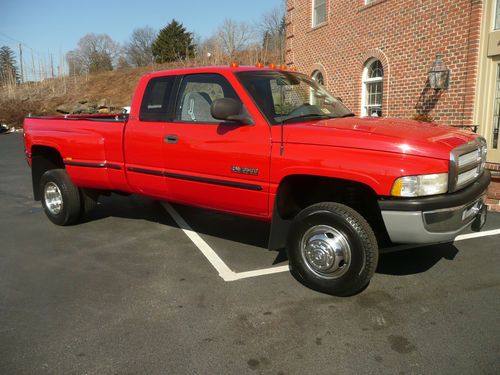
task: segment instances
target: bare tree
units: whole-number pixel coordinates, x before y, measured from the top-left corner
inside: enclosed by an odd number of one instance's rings
[[[131,65],[127,57],[124,53],[123,53],[118,56],[116,64],[116,69],[121,69],[130,68],[131,66]]]
[[[196,45],[196,56],[201,63],[205,65],[217,65],[225,63],[225,54],[222,46],[218,37],[217,36],[213,36],[202,41],[199,41]]]
[[[254,40],[254,31],[249,24],[228,19],[227,18],[219,28],[216,34],[216,38],[226,54],[233,56],[235,52],[243,50],[251,44]]]
[[[265,55],[265,59],[269,58],[269,57],[278,59],[280,63],[284,63],[285,41],[286,36],[285,17],[285,5],[283,2],[282,5],[273,9],[267,13],[263,15],[260,21],[257,25],[257,29],[261,40],[262,40],[262,46]]]
[[[119,55],[120,49],[119,44],[112,40],[110,36],[106,34],[98,34],[90,33],[80,39],[78,45],[78,49],[68,52],[66,57],[70,69],[70,73],[82,74],[83,73],[89,73],[112,70]]]
[[[129,41],[125,47],[125,54],[127,59],[131,65],[139,67],[140,66],[145,66],[152,63],[153,60],[152,45],[157,36],[157,32],[153,28],[146,26],[146,27],[135,29],[132,33]]]
[[[85,73],[85,69],[83,65],[83,62],[80,55],[79,50],[70,50],[66,55],[66,61],[68,66],[69,74],[70,76],[81,75]]]

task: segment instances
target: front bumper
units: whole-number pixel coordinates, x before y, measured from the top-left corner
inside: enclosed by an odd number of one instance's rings
[[[392,242],[397,243],[415,243],[420,244],[452,241],[461,232],[472,225],[474,230],[479,230],[486,221],[486,207],[484,203],[485,194],[490,181],[490,171],[485,171],[479,179],[469,186],[455,193],[436,196],[411,199],[389,198],[379,200],[379,204],[386,229]]]

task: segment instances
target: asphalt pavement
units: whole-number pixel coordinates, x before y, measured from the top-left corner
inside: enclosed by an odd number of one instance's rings
[[[355,374],[500,374],[500,234],[459,241],[452,245],[438,245],[381,255],[377,272],[368,288],[360,294],[349,298],[338,298],[316,292],[301,285],[287,271],[228,282],[224,281],[198,249],[158,202],[138,196],[104,196],[93,216],[84,223],[69,227],[57,227],[46,218],[39,203],[32,200],[30,171],[23,157],[22,134],[0,134],[0,374]],[[286,265],[285,253],[264,249],[269,229],[265,224],[189,207],[173,206],[183,218],[234,272]],[[485,230],[500,229],[500,214],[490,214]]]

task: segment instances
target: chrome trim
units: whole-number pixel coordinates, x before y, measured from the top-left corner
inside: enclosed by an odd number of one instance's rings
[[[471,222],[480,211],[484,203],[485,196],[484,196],[472,202],[460,206],[423,212],[424,228],[430,232],[440,233],[453,231]]]
[[[48,210],[52,215],[56,215],[60,214],[63,208],[63,199],[62,194],[59,188],[56,184],[52,182],[48,182],[44,188],[44,197],[45,205]]]
[[[471,141],[457,147],[450,152],[450,160],[449,173],[448,192],[454,192],[463,188],[469,185],[478,179],[481,175],[483,173],[486,160],[486,141],[483,137],[479,137]],[[476,152],[477,156],[476,160],[472,162],[470,161],[463,165],[459,165],[460,157],[473,153]],[[473,177],[459,184],[458,183],[459,175],[473,170],[473,169],[477,169],[477,171]]]
[[[309,270],[321,278],[330,279],[335,279],[344,275],[350,267],[351,259],[351,249],[346,236],[338,230],[332,227],[325,225],[315,225],[306,231],[300,242],[300,247],[302,259]]]
[[[484,195],[464,205],[429,211],[392,211],[382,210],[382,217],[391,241],[395,243],[415,243],[422,244],[453,241],[455,237],[472,224],[484,208]]]

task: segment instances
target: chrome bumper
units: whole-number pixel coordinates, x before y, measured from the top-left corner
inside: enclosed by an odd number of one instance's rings
[[[484,203],[485,195],[467,204],[455,207],[426,211],[386,211],[382,210],[382,215],[387,231],[392,242],[397,243],[413,243],[420,244],[453,241],[457,235],[467,228],[472,225],[474,230],[479,230],[484,224],[486,220],[486,206]]]

